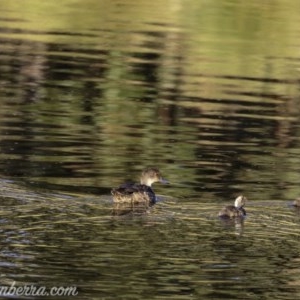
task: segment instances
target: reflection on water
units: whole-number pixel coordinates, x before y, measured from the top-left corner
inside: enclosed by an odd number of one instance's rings
[[[216,217],[220,205],[205,202],[187,201],[182,203],[167,198],[159,202],[145,214],[121,216],[114,216],[109,198],[81,195],[54,194],[46,191],[32,192],[21,186],[11,182],[1,182],[4,193],[1,209],[1,273],[6,275],[5,284],[15,281],[18,285],[31,284],[53,286],[62,284],[78,286],[82,298],[88,299],[92,297],[112,299],[114,297],[128,299],[141,297],[147,299],[166,297],[187,299],[235,297],[239,299],[254,299],[259,296],[266,295],[280,299],[291,299],[300,292],[297,285],[299,248],[298,230],[300,221],[299,216],[283,201],[267,201],[249,205],[248,215],[244,222],[223,222]],[[18,200],[18,193],[23,193],[26,197]]]
[[[20,285],[28,283],[39,285],[78,285],[81,298],[130,299],[197,299],[201,298],[274,299],[295,299],[299,297],[299,237],[299,211],[288,205],[300,194],[299,183],[300,138],[299,123],[299,3],[293,0],[263,3],[259,2],[221,1],[217,3],[204,1],[155,1],[83,1],[65,0],[60,4],[29,0],[21,7],[13,1],[0,1],[0,105],[1,231],[1,285],[15,281]],[[151,208],[133,208],[113,207],[109,190],[124,181],[136,179],[143,167],[157,165],[171,182],[168,187],[155,185],[155,192],[161,193],[161,201]],[[244,222],[222,222],[216,216],[221,206],[231,202],[241,192],[251,199]]]
[[[113,206],[113,215],[118,216],[126,215],[126,216],[130,214],[135,215],[143,215],[147,213],[150,207],[148,204],[144,203],[137,202],[133,202],[131,203],[114,203]]]

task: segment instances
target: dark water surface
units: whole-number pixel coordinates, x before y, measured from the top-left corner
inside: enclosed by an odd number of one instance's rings
[[[76,286],[81,299],[300,299],[300,212],[289,205],[300,194],[300,4],[297,0],[277,1],[181,1],[82,1],[68,0],[47,2],[35,0],[15,1],[0,0],[0,225],[0,286],[20,286],[31,285],[48,287]],[[142,169],[150,165],[156,165],[170,182],[169,186],[155,185],[160,201],[144,214],[134,213],[124,216],[113,213],[110,189],[125,180],[138,178]],[[247,216],[244,222],[223,223],[215,216],[224,204],[232,204],[235,197],[242,193],[248,197]],[[44,297],[22,295],[26,298],[39,299]]]

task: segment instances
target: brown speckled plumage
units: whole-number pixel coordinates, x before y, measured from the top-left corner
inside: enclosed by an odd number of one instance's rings
[[[226,218],[231,218],[242,217],[246,216],[246,212],[244,208],[243,208],[247,200],[247,198],[242,195],[241,195],[235,199],[235,204],[233,205],[227,206],[222,209],[221,210],[218,215],[219,217]]]
[[[160,172],[157,168],[147,168],[141,173],[140,183],[131,183],[123,184],[117,188],[112,189],[113,201],[116,203],[144,203],[150,205],[156,203],[156,197],[154,191],[152,190],[151,185],[156,182],[164,182],[164,179],[162,179]]]
[[[298,208],[299,207],[300,209],[300,198],[298,198],[294,200],[292,205]]]

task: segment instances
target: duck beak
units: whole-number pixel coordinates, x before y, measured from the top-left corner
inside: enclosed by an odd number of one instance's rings
[[[163,178],[162,179],[161,177],[159,182],[163,184],[169,184],[169,181]]]

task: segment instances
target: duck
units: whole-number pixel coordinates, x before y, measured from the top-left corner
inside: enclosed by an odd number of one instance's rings
[[[246,212],[244,208],[243,208],[247,200],[247,199],[245,196],[241,195],[235,199],[234,205],[227,206],[221,209],[218,215],[219,217],[224,218],[242,218],[246,216]]]
[[[143,203],[147,205],[152,205],[156,203],[156,196],[152,188],[152,184],[159,182],[165,184],[169,182],[166,179],[162,178],[161,173],[158,168],[153,167],[149,167],[144,169],[140,177],[140,183],[127,183],[123,184],[118,187],[111,190],[111,195],[112,193],[114,203]]]
[[[300,208],[300,198],[298,198],[294,200],[292,204],[294,207]]]

